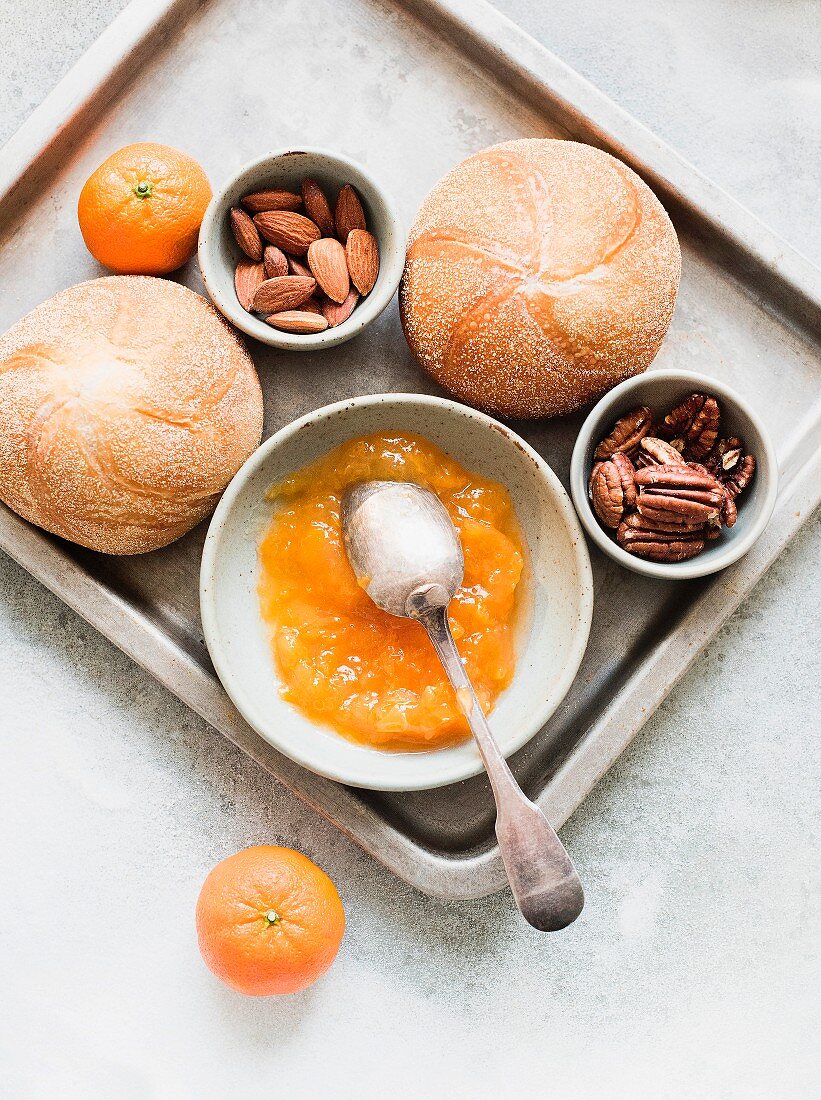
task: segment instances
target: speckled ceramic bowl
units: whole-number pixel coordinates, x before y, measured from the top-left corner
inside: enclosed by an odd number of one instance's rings
[[[215,194],[205,213],[199,236],[198,260],[204,283],[214,304],[227,319],[243,332],[265,344],[287,350],[308,351],[337,345],[357,335],[384,311],[397,289],[404,268],[405,238],[391,200],[366,169],[342,155],[318,148],[301,147],[272,152],[246,165]],[[305,176],[316,179],[326,192],[332,205],[339,190],[346,182],[353,185],[362,200],[368,227],[377,239],[380,253],[380,266],[377,281],[370,294],[360,300],[350,317],[340,325],[315,334],[291,334],[275,329],[239,305],[234,286],[234,274],[237,262],[244,258],[234,239],[229,223],[229,213],[245,194],[268,188],[298,191]]]
[[[748,551],[763,531],[773,511],[778,489],[778,472],[776,455],[767,431],[756,413],[738,393],[717,380],[697,373],[668,369],[648,372],[631,378],[617,386],[596,404],[581,428],[572,454],[570,480],[574,504],[586,531],[599,548],[620,564],[637,573],[663,579],[689,579],[708,575],[726,568]],[[660,563],[642,559],[626,552],[607,534],[596,518],[589,499],[588,486],[595,448],[619,417],[637,406],[646,405],[656,414],[666,413],[692,392],[711,394],[717,398],[722,411],[721,436],[737,435],[745,441],[746,450],[756,457],[756,473],[752,483],[738,499],[738,520],[731,529],[723,528],[719,539],[707,543],[703,552],[686,562]]]
[[[593,594],[590,564],[584,539],[569,499],[555,474],[539,455],[509,429],[477,411],[441,398],[409,394],[363,396],[317,410],[276,433],[248,460],[229,485],[212,519],[203,552],[200,597],[205,637],[216,671],[236,706],[253,728],[283,753],[316,773],[353,785],[386,790],[413,790],[448,784],[478,773],[483,769],[474,742],[426,752],[388,752],[353,743],[330,729],[317,725],[280,698],[269,631],[260,617],[257,592],[259,542],[270,520],[273,505],[265,498],[270,486],[351,438],[384,430],[418,432],[475,472],[502,481],[511,493],[528,549],[515,677],[489,718],[506,756],[517,750],[541,728],[566,695],[584,653],[591,621]]]

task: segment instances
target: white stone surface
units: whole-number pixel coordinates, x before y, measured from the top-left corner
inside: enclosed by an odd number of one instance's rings
[[[473,903],[439,904],[405,887],[285,792],[11,562],[0,558],[0,819],[2,823],[0,1094],[4,1097],[224,1097],[252,1089],[281,1096],[506,1098],[524,1088],[549,1097],[805,1097],[818,1092],[819,888],[819,568],[817,530],[811,521],[563,832],[587,886],[588,906],[577,925],[548,939],[522,928],[507,893]],[[647,0],[543,5],[506,0],[500,6],[817,260],[821,247],[816,207],[821,161],[819,146],[818,3]],[[268,840],[299,847],[325,867],[340,887],[350,923],[339,961],[323,981],[303,995],[281,1000],[243,1000],[214,981],[198,959],[193,932],[193,907],[202,878],[216,861],[239,847]],[[122,1],[0,0],[0,139],[8,136],[119,9]]]

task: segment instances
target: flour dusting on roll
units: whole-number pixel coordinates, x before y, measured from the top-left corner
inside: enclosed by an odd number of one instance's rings
[[[23,517],[53,533],[90,548],[118,555],[151,551],[181,536],[210,513],[227,482],[260,443],[263,409],[259,380],[247,351],[218,313],[200,296],[174,282],[150,277],[116,276],[86,282],[56,294],[29,313],[0,338],[0,498]]]
[[[400,296],[401,319],[409,346],[424,369],[452,394],[469,404],[506,417],[531,418],[569,413],[650,364],[665,337],[674,309],[681,268],[680,250],[674,228],[656,196],[631,169],[607,153],[580,143],[547,139],[525,139],[499,144],[470,157],[447,174],[427,197],[411,230]]]

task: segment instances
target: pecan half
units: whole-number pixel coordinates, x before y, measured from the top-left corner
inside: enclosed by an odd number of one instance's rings
[[[673,523],[657,520],[652,521],[635,512],[626,515],[618,530],[628,530],[632,529],[645,531],[650,530],[661,533],[681,535],[685,533],[702,533],[705,525],[700,521]]]
[[[676,465],[666,464],[645,468],[635,472],[634,479],[637,485],[643,489],[648,488],[718,491],[722,488],[718,481],[702,468],[693,468],[697,464]]]
[[[737,437],[728,437],[717,441],[713,449],[705,459],[705,464],[709,472],[721,480],[726,479],[737,466],[744,452],[743,441]]]
[[[597,516],[604,525],[611,528],[617,528],[626,510],[635,507],[636,499],[636,491],[633,466],[629,458],[618,451],[608,460],[597,463],[592,470],[589,487],[593,508]]]
[[[712,449],[716,441],[720,424],[720,411],[716,399],[703,394],[693,393],[671,411],[665,418],[658,431],[675,443],[679,439],[683,441],[685,457],[698,459],[708,454]]]
[[[653,526],[642,527],[634,523],[629,525],[626,520],[619,527],[617,533],[617,542],[628,552],[640,557],[661,562],[675,562],[691,559],[704,549],[704,537],[702,531],[665,531]]]
[[[732,496],[736,497],[749,485],[753,478],[755,472],[756,464],[754,456],[750,455],[746,455],[740,461],[729,479],[725,481],[725,487]]]
[[[610,461],[616,466],[620,476],[624,500],[624,506],[626,510],[635,508],[637,495],[637,490],[635,482],[635,468],[630,458],[622,452],[615,452]]]
[[[634,480],[639,489],[636,506],[640,514],[648,520],[676,524],[689,524],[714,522],[718,518],[725,494],[722,486],[711,476],[688,466],[664,465],[645,468],[636,472]]]
[[[652,425],[652,412],[648,407],[640,406],[621,417],[615,424],[608,435],[598,445],[594,453],[594,458],[598,460],[605,460],[611,458],[617,452],[629,454],[637,448],[641,440],[650,432]]]
[[[724,486],[724,497],[720,512],[720,517],[723,524],[728,528],[733,527],[737,519],[737,508],[735,502],[734,495]]]
[[[690,526],[696,523],[704,524],[715,521],[720,516],[721,501],[709,505],[701,502],[686,500],[671,496],[660,496],[652,494],[640,494],[637,505],[640,515],[649,521],[654,522],[678,523]]]
[[[643,465],[686,465],[685,461],[680,452],[670,443],[653,436],[646,436],[640,441],[639,458]]]

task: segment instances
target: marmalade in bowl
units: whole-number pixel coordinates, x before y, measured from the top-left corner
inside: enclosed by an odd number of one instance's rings
[[[341,530],[341,497],[348,486],[366,480],[412,481],[433,491],[445,505],[458,531],[465,558],[465,577],[449,608],[450,626],[485,713],[513,678],[516,592],[523,568],[522,541],[508,493],[501,484],[474,475],[422,436],[385,432],[351,440],[274,487],[269,496],[278,506],[260,546],[259,598],[263,618],[272,628],[274,657],[281,679],[283,697],[313,720],[330,726],[350,739],[382,749],[433,749],[468,737],[469,729],[426,633],[419,623],[389,615],[375,606],[357,580],[346,556]]]

